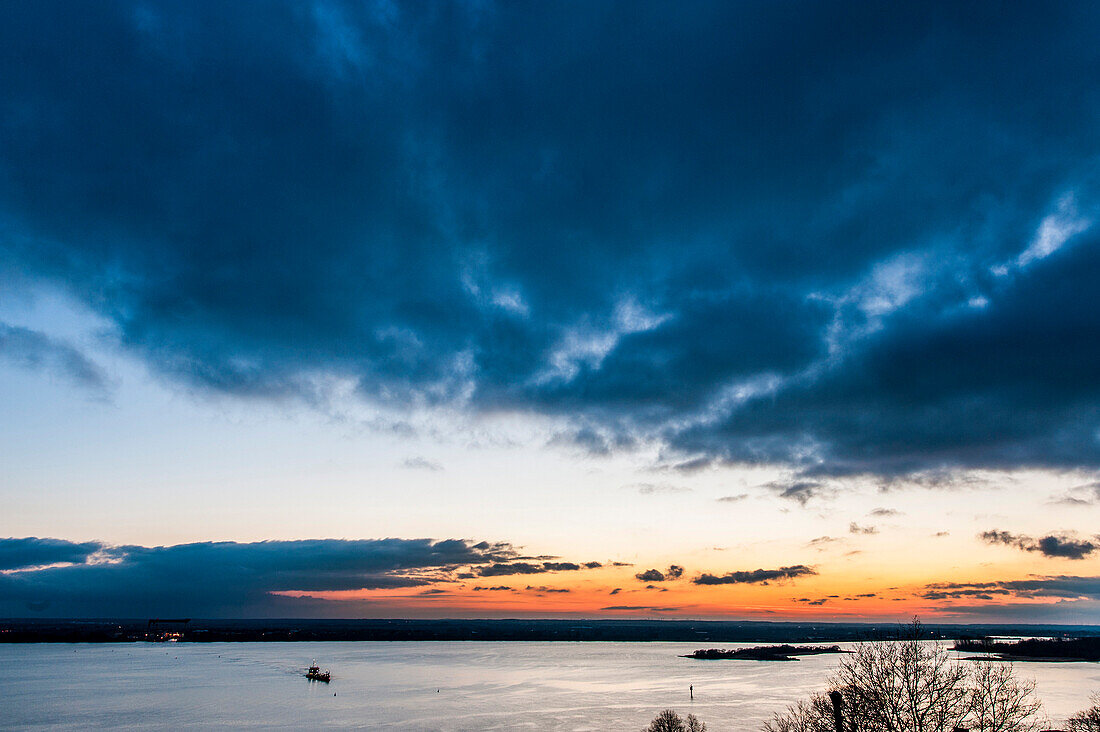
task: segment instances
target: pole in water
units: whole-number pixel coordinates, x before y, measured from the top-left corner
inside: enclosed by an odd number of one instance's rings
[[[689,685],[689,694],[692,701],[693,699],[693,685]]]

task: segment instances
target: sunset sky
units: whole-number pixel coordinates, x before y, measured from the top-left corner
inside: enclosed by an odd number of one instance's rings
[[[0,538],[0,616],[389,617],[638,617],[1100,623],[1100,6],[1092,3],[566,2],[13,2],[0,7]]]

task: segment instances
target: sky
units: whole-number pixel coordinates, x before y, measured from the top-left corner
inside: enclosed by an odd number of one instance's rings
[[[1100,8],[1091,3],[635,2],[276,2],[25,2],[0,9],[0,617],[606,617],[1100,623],[1100,73]]]

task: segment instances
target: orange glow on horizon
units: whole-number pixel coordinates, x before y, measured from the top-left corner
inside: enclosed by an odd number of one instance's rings
[[[752,584],[696,585],[688,578],[647,585],[617,570],[618,582],[598,581],[590,576],[573,577],[570,573],[494,577],[405,588],[370,589],[331,591],[285,591],[274,593],[281,596],[345,602],[351,615],[363,611],[371,614],[482,617],[544,617],[567,616],[614,618],[720,619],[831,621],[890,621],[918,616],[931,620],[960,621],[979,614],[982,606],[996,608],[1007,601],[1025,607],[1051,605],[1055,599],[999,596],[992,599],[934,600],[920,596],[927,583],[922,582],[882,589],[857,580],[841,581],[812,577],[804,580]],[[606,576],[611,570],[598,572]]]

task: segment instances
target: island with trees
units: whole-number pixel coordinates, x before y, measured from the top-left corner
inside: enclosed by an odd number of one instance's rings
[[[836,645],[826,646],[796,646],[784,644],[773,646],[760,646],[751,648],[731,649],[700,649],[681,657],[699,660],[744,660],[767,661],[797,661],[797,656],[850,653]]]

